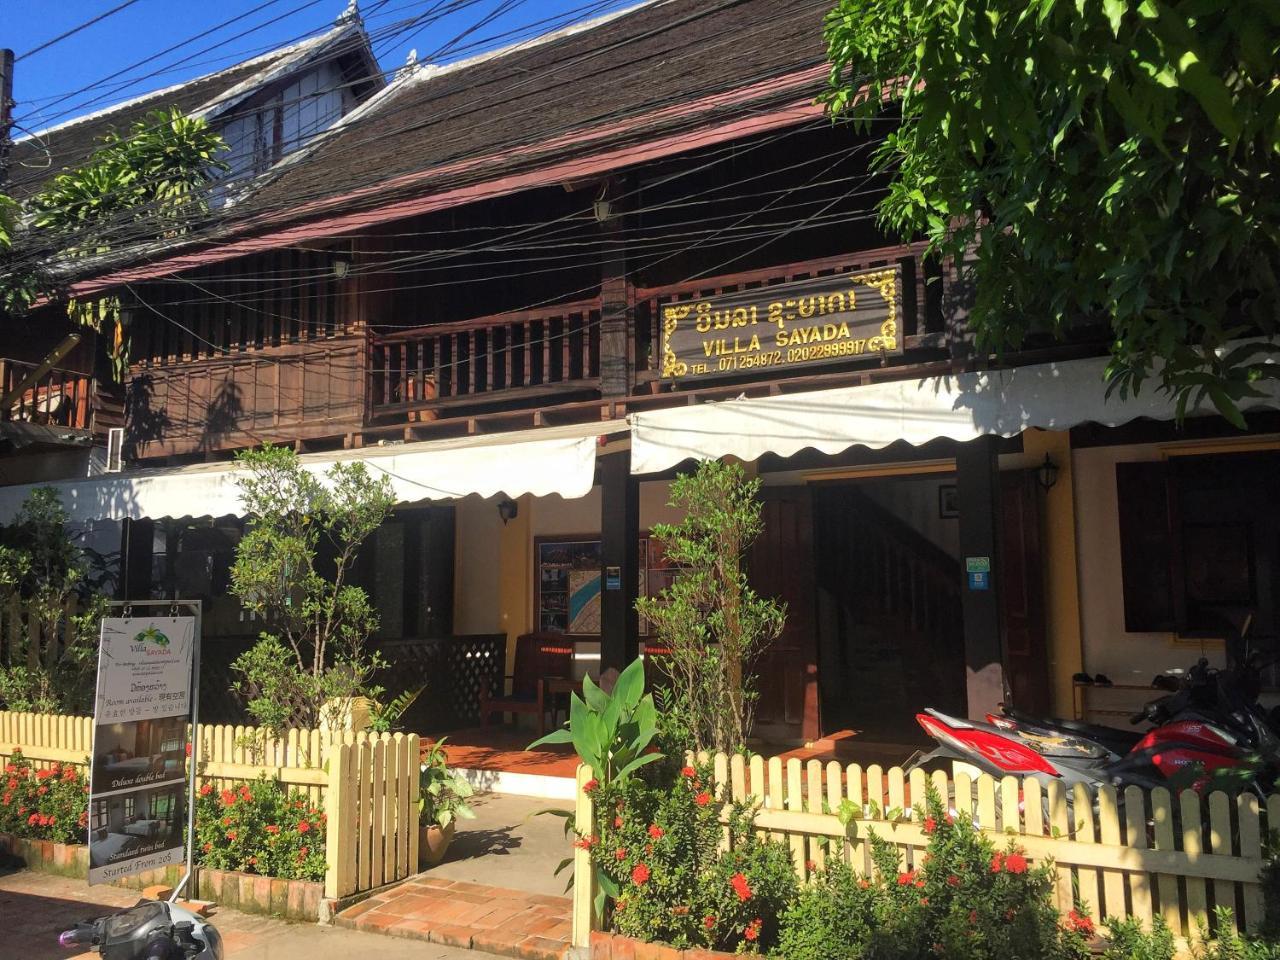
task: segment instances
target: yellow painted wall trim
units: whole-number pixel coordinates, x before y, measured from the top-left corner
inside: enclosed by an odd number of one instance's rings
[[[505,673],[510,674],[514,671],[515,641],[519,636],[532,630],[533,604],[532,540],[533,515],[536,508],[534,498],[527,494],[519,498],[517,516],[502,527],[500,536],[499,579],[500,621],[507,636]]]
[[[1244,437],[1237,439],[1222,439],[1207,441],[1178,441],[1160,445],[1161,457],[1165,459],[1183,456],[1196,456],[1216,454],[1227,454],[1280,449],[1280,435],[1270,435]]]
[[[1042,520],[1042,546],[1044,559],[1046,639],[1052,706],[1057,715],[1076,715],[1076,703],[1072,675],[1083,670],[1083,651],[1077,559],[1075,502],[1070,433],[1028,429],[1023,434],[1023,448],[1028,460],[1038,464],[1047,453],[1059,469],[1057,483],[1046,492]]]
[[[955,472],[955,460],[947,459],[915,462],[906,462],[858,467],[839,468],[804,472],[803,482],[821,482],[831,480],[855,479],[948,473]]]

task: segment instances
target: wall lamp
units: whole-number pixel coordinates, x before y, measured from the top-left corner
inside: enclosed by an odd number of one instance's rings
[[[518,502],[508,498],[498,502],[497,506],[498,512],[503,522],[504,526],[510,521],[516,519],[518,515]]]
[[[609,189],[607,183],[603,183],[598,196],[593,202],[593,213],[597,222],[604,223],[609,220],[612,212],[612,203],[608,196]]]
[[[332,267],[333,275],[336,279],[341,280],[345,279],[348,275],[350,267],[349,261],[341,259],[332,261]]]
[[[1037,480],[1041,488],[1046,492],[1056,485],[1058,478],[1059,468],[1053,461],[1047,452],[1043,462],[1037,469]]]

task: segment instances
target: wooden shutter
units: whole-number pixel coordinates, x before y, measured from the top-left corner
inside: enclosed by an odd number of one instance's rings
[[[1123,462],[1116,465],[1125,619],[1125,629],[1130,632],[1163,631],[1176,629],[1172,569],[1174,546],[1171,531],[1169,495],[1165,462]]]

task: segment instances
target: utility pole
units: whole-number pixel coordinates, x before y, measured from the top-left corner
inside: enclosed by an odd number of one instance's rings
[[[13,99],[12,95],[15,55],[12,49],[0,49],[0,191],[6,186],[9,172]]]

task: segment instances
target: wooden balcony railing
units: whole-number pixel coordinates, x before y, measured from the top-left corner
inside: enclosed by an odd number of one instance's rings
[[[433,324],[388,334],[376,334],[370,339],[369,410],[375,415],[446,406],[462,406],[511,399],[516,395],[531,396],[597,390],[600,370],[600,301],[593,300],[530,311],[514,312],[457,323]]]
[[[33,378],[32,374],[38,371],[38,364],[22,361],[0,358],[0,410],[0,421],[16,421],[86,430],[91,428],[92,406],[92,377],[88,374],[53,367]]]

